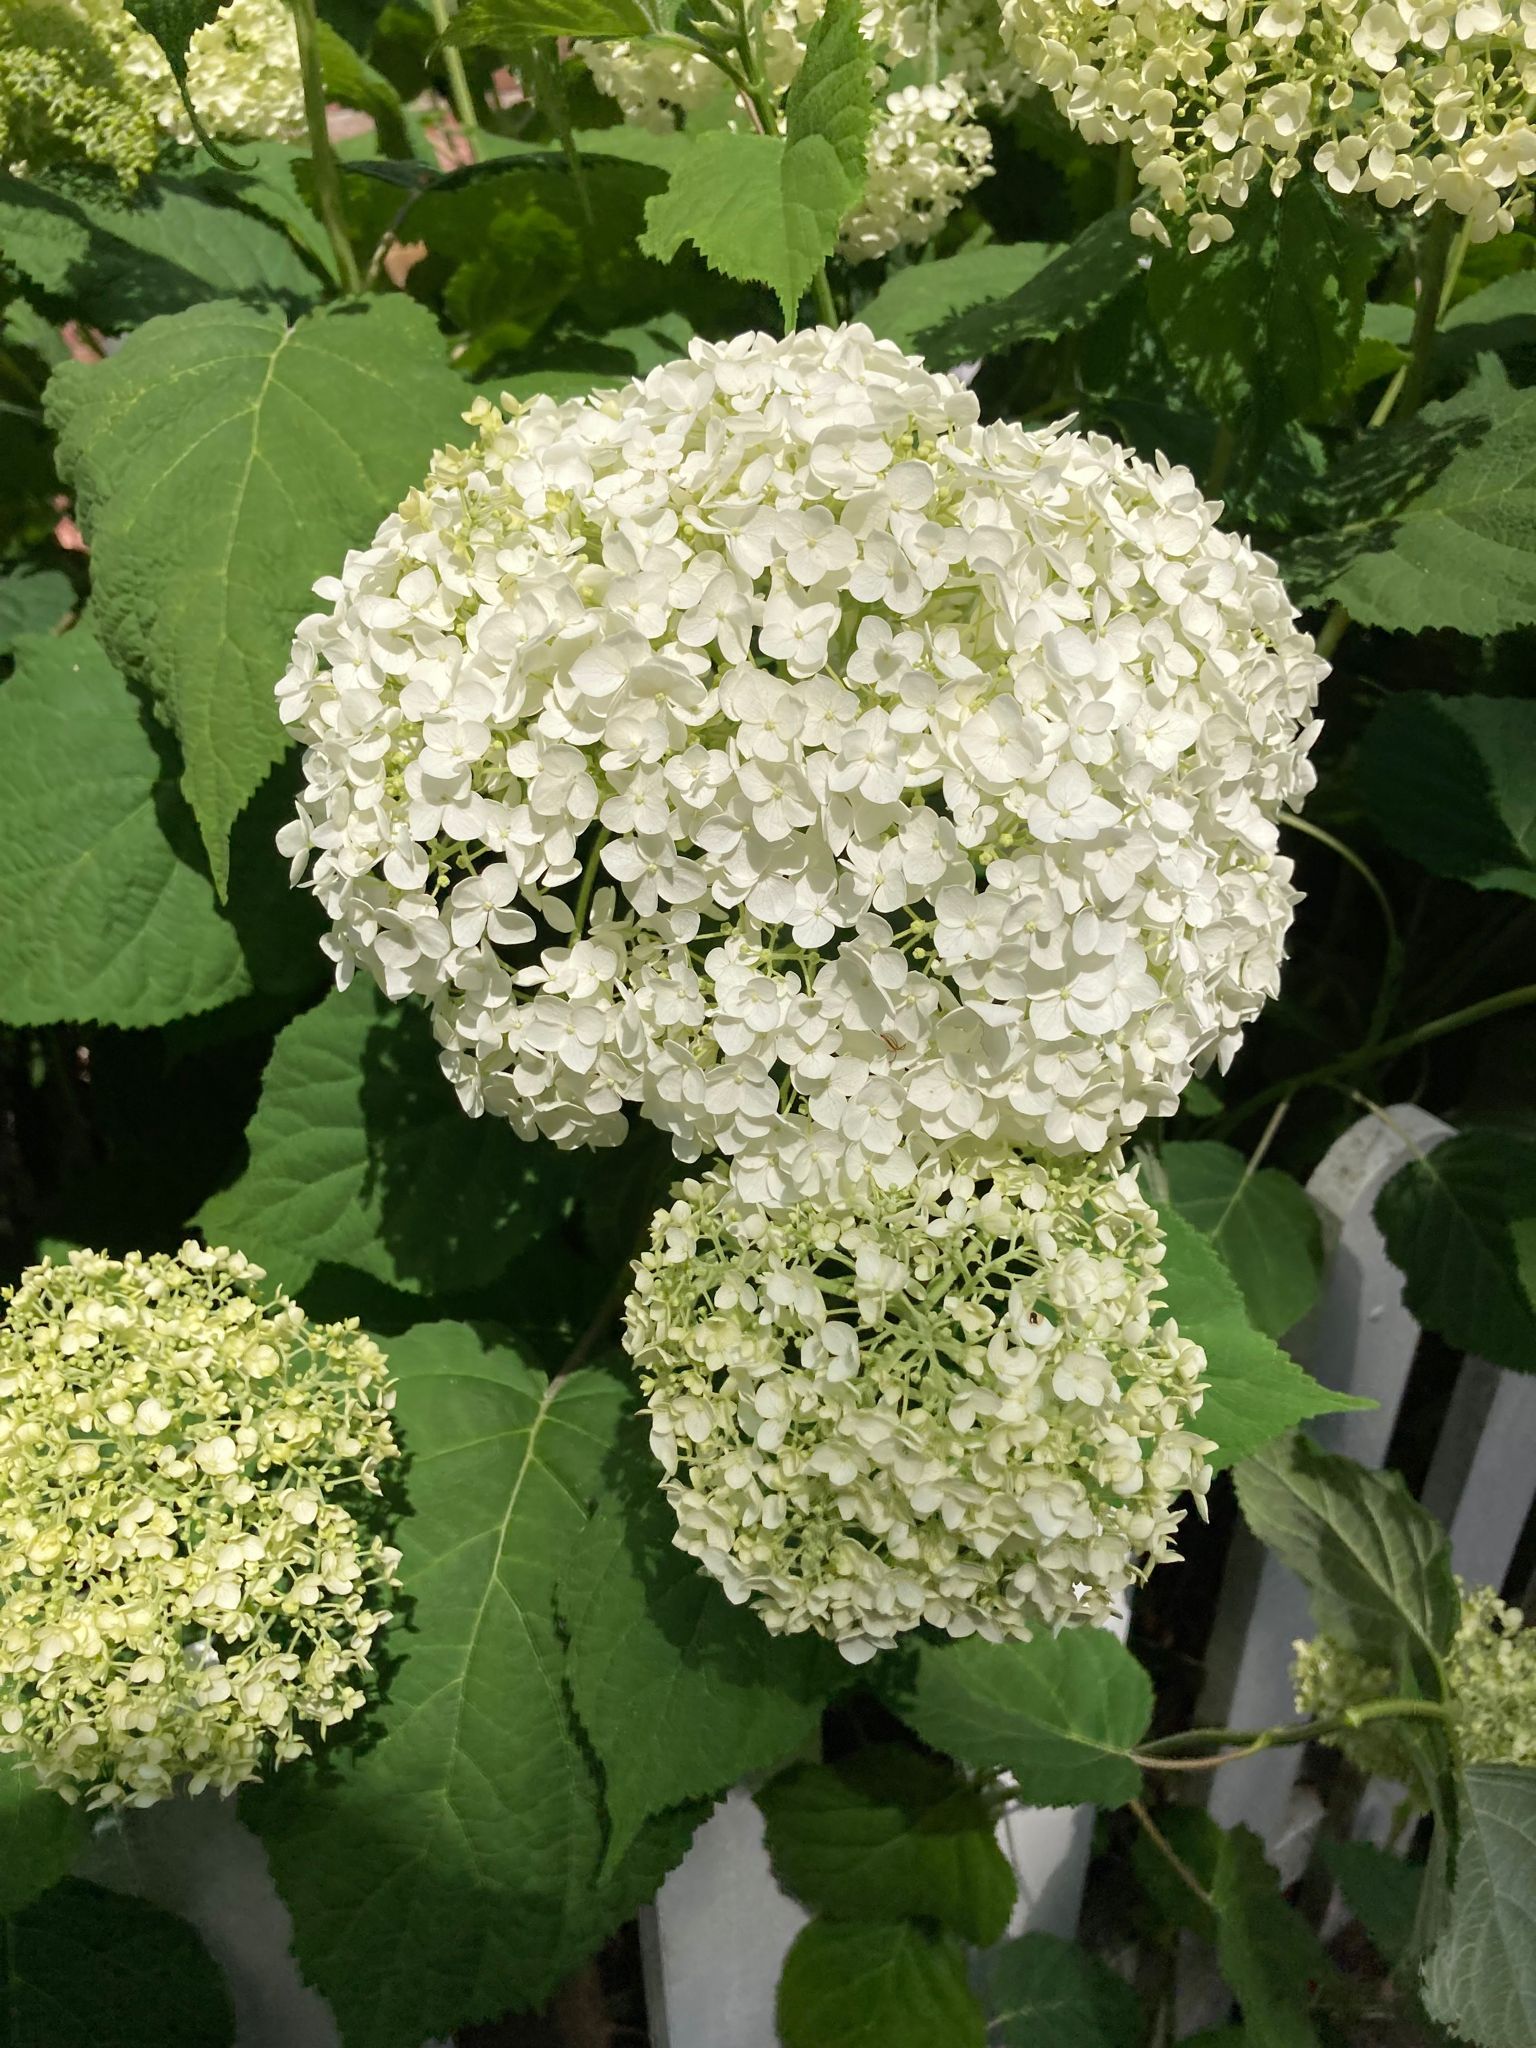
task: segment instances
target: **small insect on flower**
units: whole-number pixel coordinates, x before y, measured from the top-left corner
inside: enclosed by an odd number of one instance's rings
[[[257,1292],[263,1272],[237,1252],[185,1243],[178,1256],[71,1252],[67,1263],[33,1266],[10,1291],[0,1332],[0,1752],[16,1753],[46,1785],[94,1807],[154,1804],[179,1784],[228,1790],[308,1751],[319,1736],[357,1712],[399,1556],[376,1527],[381,1468],[396,1455],[384,1355],[354,1324],[311,1325],[294,1302]]]
[[[870,1185],[846,1204],[805,1203],[771,1216],[741,1198],[723,1170],[685,1183],[657,1217],[626,1311],[626,1341],[646,1392],[653,1446],[678,1523],[676,1542],[776,1632],[818,1631],[860,1663],[920,1624],[997,1641],[1068,1623],[1103,1621],[1152,1564],[1173,1559],[1181,1492],[1203,1503],[1213,1445],[1192,1428],[1204,1389],[1205,1354],[1169,1320],[1155,1323],[1163,1246],[1155,1215],[1118,1159],[1038,1163],[1011,1156],[949,1169],[931,1163],[902,1191]]]

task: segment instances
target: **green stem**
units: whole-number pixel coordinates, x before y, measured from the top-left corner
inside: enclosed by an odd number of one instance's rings
[[[551,123],[569,168],[583,214],[589,227],[596,224],[587,177],[570,118],[557,60],[551,53],[553,47],[541,38],[534,44],[532,58],[535,104]]]
[[[344,293],[356,297],[364,291],[362,271],[347,228],[340,168],[329,135],[315,0],[292,0],[316,203],[335,258],[338,280]]]
[[[1412,416],[1422,401],[1430,367],[1436,332],[1448,292],[1447,280],[1452,246],[1457,233],[1455,217],[1443,205],[1432,208],[1423,228],[1418,255],[1418,290],[1408,360],[1395,406],[1401,415]]]
[[[1441,1703],[1406,1697],[1364,1702],[1326,1718],[1253,1731],[1212,1728],[1193,1729],[1153,1741],[1131,1755],[1133,1760],[1144,1768],[1163,1770],[1200,1770],[1217,1768],[1271,1749],[1294,1746],[1353,1731],[1379,1720],[1433,1720],[1445,1723],[1453,1719],[1452,1709]],[[1183,1757],[1168,1752],[1192,1744],[1210,1744],[1221,1753],[1202,1757]]]
[[[825,265],[819,268],[813,281],[812,290],[819,319],[826,325],[835,327],[838,323],[838,313],[832,296]]]
[[[1381,883],[1367,863],[1347,844],[1322,828],[1295,815],[1283,815],[1280,822],[1286,827],[1300,832],[1329,848],[1361,877],[1378,905],[1386,930],[1385,951],[1381,979],[1367,1032],[1365,1047],[1379,1044],[1400,983],[1404,962],[1404,951],[1391,903]]]
[[[1131,1811],[1156,1848],[1194,1895],[1208,1909],[1214,1911],[1214,1901],[1210,1893],[1180,1856],[1154,1821],[1143,1802],[1133,1799],[1130,1803]]]
[[[1357,1069],[1385,1062],[1418,1046],[1513,1009],[1536,1004],[1536,985],[1524,985],[1468,1006],[1376,1044],[1366,1044],[1349,1053],[1258,1092],[1223,1121],[1223,1130],[1260,1108],[1309,1087],[1329,1083]]]
[[[589,912],[597,877],[601,852],[612,835],[606,828],[599,826],[585,864],[574,909],[574,933],[577,940],[585,936]]]
[[[432,14],[437,33],[440,54],[448,77],[451,99],[457,121],[471,155],[475,155],[475,133],[480,124],[479,113],[469,84],[461,50],[455,45],[442,45],[442,38],[447,34],[454,10],[453,0],[430,0]]]
[[[1316,648],[1319,655],[1324,661],[1331,661],[1339,643],[1351,623],[1351,615],[1342,604],[1334,603],[1316,639]]]

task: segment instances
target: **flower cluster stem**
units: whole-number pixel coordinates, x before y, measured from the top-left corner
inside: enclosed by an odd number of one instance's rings
[[[1196,1728],[1154,1740],[1133,1753],[1133,1760],[1143,1768],[1167,1771],[1209,1770],[1273,1749],[1294,1746],[1355,1730],[1376,1721],[1392,1719],[1450,1721],[1453,1711],[1441,1702],[1396,1697],[1364,1702],[1333,1716],[1253,1731],[1242,1731],[1224,1728]],[[1189,1756],[1176,1753],[1188,1747],[1211,1748],[1214,1754]]]
[[[330,140],[315,0],[291,0],[299,51],[305,115],[312,162],[316,203],[335,258],[338,281],[347,296],[360,296],[364,288],[363,273],[347,227],[339,163]]]
[[[456,45],[443,45],[442,38],[447,34],[454,10],[453,0],[429,0],[439,43],[439,50],[447,76],[454,113],[471,157],[476,154],[474,136],[481,123],[474,97],[470,89],[462,53]]]

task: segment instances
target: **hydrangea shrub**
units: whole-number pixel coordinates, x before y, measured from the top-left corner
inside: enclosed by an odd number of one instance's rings
[[[1426,1345],[1390,1437],[1412,1478],[1479,1388],[1453,1362],[1536,1369],[1536,1147],[1529,1135],[1535,584],[1528,22],[1512,5],[1214,0],[448,0],[0,0],[0,1640],[0,2031],[23,2048],[229,2042],[228,1929],[202,1830],[270,1874],[295,2006],[271,2044],[332,2020],[344,2048],[670,2031],[625,1934],[726,1793],[754,1788],[775,1880],[805,1914],[766,2015],[763,1913],[717,1967],[782,2048],[965,2048],[1041,2035],[1158,2048],[1192,2025],[1285,2044],[1535,2040],[1536,1784],[1523,1538],[1502,1584],[1471,1587],[1405,1477],[1322,1451],[1307,1424],[1353,1405],[1337,1342],[1370,1209]],[[1299,1579],[1312,1612],[1294,1682],[1229,1730],[1205,1708],[1257,1549]],[[1008,1807],[1098,1811],[1076,1938],[1043,1932],[998,1833]],[[1264,1820],[1249,1757],[1284,1747],[1322,1812],[1316,1869],[1287,1891],[1258,1834],[1200,1807],[1201,1774],[1220,1765],[1228,1818]],[[1405,1802],[1391,1855],[1343,1836],[1371,1772]],[[1336,1195],[1408,1134],[1408,1162],[1377,1194]],[[1430,1146],[1403,1101],[1469,1126]]]

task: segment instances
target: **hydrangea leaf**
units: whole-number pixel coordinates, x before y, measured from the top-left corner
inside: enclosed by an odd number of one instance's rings
[[[525,1143],[499,1118],[469,1119],[440,1072],[427,1016],[418,1007],[388,1004],[371,982],[358,981],[296,1018],[278,1037],[248,1133],[249,1165],[234,1185],[211,1198],[197,1220],[208,1240],[237,1245],[295,1292],[320,1262],[341,1263],[407,1291],[433,1293],[484,1286],[502,1273],[515,1253],[559,1219],[565,1201],[566,1159],[551,1147]]]
[[[1241,1293],[1249,1318],[1262,1333],[1277,1338],[1300,1321],[1316,1299],[1322,1264],[1321,1228],[1317,1213],[1302,1187],[1288,1174],[1269,1167],[1250,1173],[1245,1158],[1234,1148],[1207,1140],[1166,1143],[1157,1156],[1174,1206],[1216,1249]]]
[[[963,315],[992,305],[1024,289],[1061,251],[1061,244],[1023,242],[1011,244],[989,244],[935,260],[912,263],[890,275],[858,315],[876,334],[925,357],[937,368],[959,358],[944,355],[945,343],[932,341]]]
[[[1283,1897],[1278,1874],[1265,1858],[1259,1838],[1244,1826],[1222,1834],[1210,1891],[1216,1919],[1216,1947],[1223,1975],[1242,2006],[1246,2033],[1266,2048],[1321,2048],[1321,2039],[1310,2017],[1311,1991],[1332,1982],[1337,1974],[1315,1930]]]
[[[337,569],[348,546],[366,545],[380,519],[424,473],[433,448],[454,434],[465,392],[446,363],[432,316],[398,296],[314,312],[289,328],[280,314],[218,301],[146,323],[104,364],[63,366],[50,381],[46,410],[59,436],[59,468],[75,489],[83,527],[92,544],[95,624],[113,660],[147,686],[183,744],[186,789],[221,889],[226,882],[228,829],[286,748],[272,692],[315,578]]]
[[[1373,823],[1393,847],[1432,871],[1482,889],[1502,889],[1536,897],[1536,701],[1471,695],[1446,698],[1427,692],[1401,692],[1386,699],[1362,734],[1356,768],[1358,793]]]
[[[1298,1422],[1319,1414],[1372,1407],[1372,1401],[1326,1389],[1255,1326],[1233,1275],[1210,1240],[1170,1202],[1160,1202],[1158,1212],[1166,1247],[1162,1270],[1167,1285],[1160,1298],[1162,1310],[1176,1319],[1180,1332],[1201,1345],[1206,1352],[1208,1389],[1193,1425],[1218,1446],[1210,1462],[1219,1469],[1244,1459]]]
[[[603,1822],[599,1785],[567,1703],[565,1655],[555,1609],[556,1576],[598,1495],[630,1392],[618,1376],[592,1368],[553,1382],[462,1324],[419,1325],[389,1347],[398,1389],[396,1422],[408,1459],[400,1573],[410,1595],[409,1621],[390,1648],[399,1661],[363,1746],[338,1750],[323,1778],[288,1770],[245,1802],[294,1920],[296,1953],[307,1978],[331,2000],[345,2037],[378,2048],[420,2048],[422,2039],[541,2000],[656,1883],[685,1847],[695,1816],[672,1817],[641,1840],[614,1879],[599,1883]]]
[[[14,1916],[67,1874],[87,1839],[87,1822],[83,1809],[40,1785],[32,1772],[13,1756],[0,1756],[0,1919]]]
[[[1118,208],[1101,216],[1008,296],[975,307],[926,331],[922,351],[931,363],[951,363],[991,354],[1026,340],[1051,340],[1086,327],[1124,288],[1140,275],[1147,260],[1146,244],[1130,234],[1128,208]]]
[[[12,655],[23,635],[50,634],[60,626],[77,602],[73,585],[63,572],[24,564],[0,575],[0,656]]]
[[[799,1763],[780,1773],[755,1795],[766,1819],[766,1841],[780,1886],[813,1911],[833,1919],[934,1920],[966,1942],[986,1947],[1002,1938],[1018,1890],[1013,1872],[997,1841],[993,1807],[949,1762],[898,1745],[874,1745],[833,1764]]]
[[[479,45],[500,50],[521,48],[535,38],[567,36],[592,40],[617,37],[644,36],[653,33],[654,25],[635,0],[469,0],[455,15],[442,39],[445,44],[463,46]]]
[[[792,1754],[816,1730],[824,1703],[849,1674],[834,1650],[814,1636],[774,1637],[748,1609],[734,1606],[697,1562],[672,1546],[676,1520],[654,1483],[645,1494],[628,1485],[590,1520],[561,1577],[560,1610],[569,1632],[569,1681],[575,1709],[601,1766],[610,1825],[609,1863],[624,1854],[647,1816],[688,1800],[712,1795]],[[655,1473],[647,1446],[640,1451]]]
[[[0,2038],[8,2048],[228,2048],[234,2037],[233,2018],[221,1976],[192,1929],[176,1916],[139,1900],[83,1881],[67,1879],[0,1924]]]
[[[1526,2048],[1536,2036],[1536,1771],[1512,1766],[1480,1766],[1467,1770],[1460,1780],[1460,1844],[1454,1885],[1441,1907],[1445,1919],[1423,1966],[1422,1993],[1431,2018],[1479,2048]]]
[[[1477,636],[1492,635],[1536,623],[1536,391],[1513,388],[1495,358],[1484,357],[1474,378],[1451,399],[1425,406],[1408,424],[1367,436],[1331,473],[1318,503],[1327,530],[1286,550],[1284,564],[1293,596],[1300,602],[1338,601],[1364,625],[1414,632],[1443,627]]]
[[[1113,1634],[1094,1627],[1067,1627],[1054,1636],[1041,1629],[1027,1641],[993,1644],[974,1636],[951,1644],[926,1643],[880,1678],[892,1706],[924,1741],[976,1768],[1005,1769],[1014,1777],[1021,1800],[1030,1805],[1065,1806],[1088,1802],[1117,1807],[1137,1795],[1142,1777],[1131,1753],[1150,1723],[1152,1688],[1143,1667]]]
[[[1417,1320],[1449,1343],[1514,1371],[1536,1372],[1536,1310],[1521,1259],[1521,1227],[1536,1218],[1536,1141],[1509,1132],[1480,1128],[1451,1137],[1425,1156],[1410,1160],[1382,1187],[1373,1212],[1390,1257],[1404,1275],[1404,1301]]]
[[[1349,1908],[1384,1961],[1393,1966],[1408,1952],[1413,1938],[1424,1875],[1424,1868],[1365,1840],[1323,1839],[1319,1843],[1319,1855],[1329,1875],[1333,1878]]]
[[[1399,1474],[1368,1470],[1349,1459],[1324,1452],[1295,1432],[1246,1460],[1237,1474],[1238,1499],[1252,1532],[1300,1577],[1309,1590],[1316,1627],[1376,1665],[1399,1670],[1405,1657],[1430,1685],[1458,1624],[1460,1604],[1445,1531],[1410,1495]]]
[[[158,44],[167,61],[195,135],[215,160],[233,163],[205,131],[188,86],[190,43],[199,30],[213,22],[226,0],[122,0],[126,11]]]
[[[835,249],[839,226],[863,192],[865,144],[874,113],[869,77],[870,50],[859,35],[857,0],[831,0],[810,32],[803,64],[786,100],[786,134],[781,137],[720,130],[694,139],[673,170],[667,189],[648,203],[642,248],[665,262],[690,240],[713,268],[736,279],[766,283],[776,292],[788,325],[823,262]]]
[[[993,2013],[992,2028],[1002,2048],[1138,2048],[1143,2036],[1141,2007],[1134,1989],[1087,1948],[1045,1933],[1030,1933],[1005,1945],[990,1961],[988,1972],[989,2003]]]
[[[318,21],[318,44],[326,101],[362,111],[374,122],[377,147],[387,157],[405,161],[413,153],[400,98],[393,85],[326,20]]]
[[[1315,174],[1304,173],[1288,181],[1277,199],[1264,184],[1256,184],[1246,204],[1232,215],[1233,237],[1196,255],[1181,246],[1157,251],[1148,278],[1148,304],[1162,344],[1174,366],[1210,412],[1229,422],[1258,413],[1271,425],[1326,412],[1350,369],[1361,325],[1367,283],[1380,258],[1376,238]]]
[[[0,1017],[12,1025],[92,1021],[139,1029],[207,1010],[248,992],[252,984],[236,930],[218,909],[190,818],[176,789],[168,742],[154,730],[87,626],[62,636],[23,640],[15,673],[0,689],[0,755],[7,763],[11,789],[0,811]]]
[[[968,1985],[965,1950],[951,1934],[931,1932],[913,1923],[813,1921],[796,1939],[785,1961],[777,2001],[778,2031],[783,2048],[939,2048],[985,2048],[985,2018]]]
[[[0,239],[7,261],[39,303],[63,318],[80,318],[108,333],[125,333],[150,318],[218,298],[279,305],[292,314],[314,303],[324,282],[280,226],[239,205],[213,203],[203,182],[189,177],[151,177],[129,197],[109,174],[74,172],[24,179],[0,173]]]

